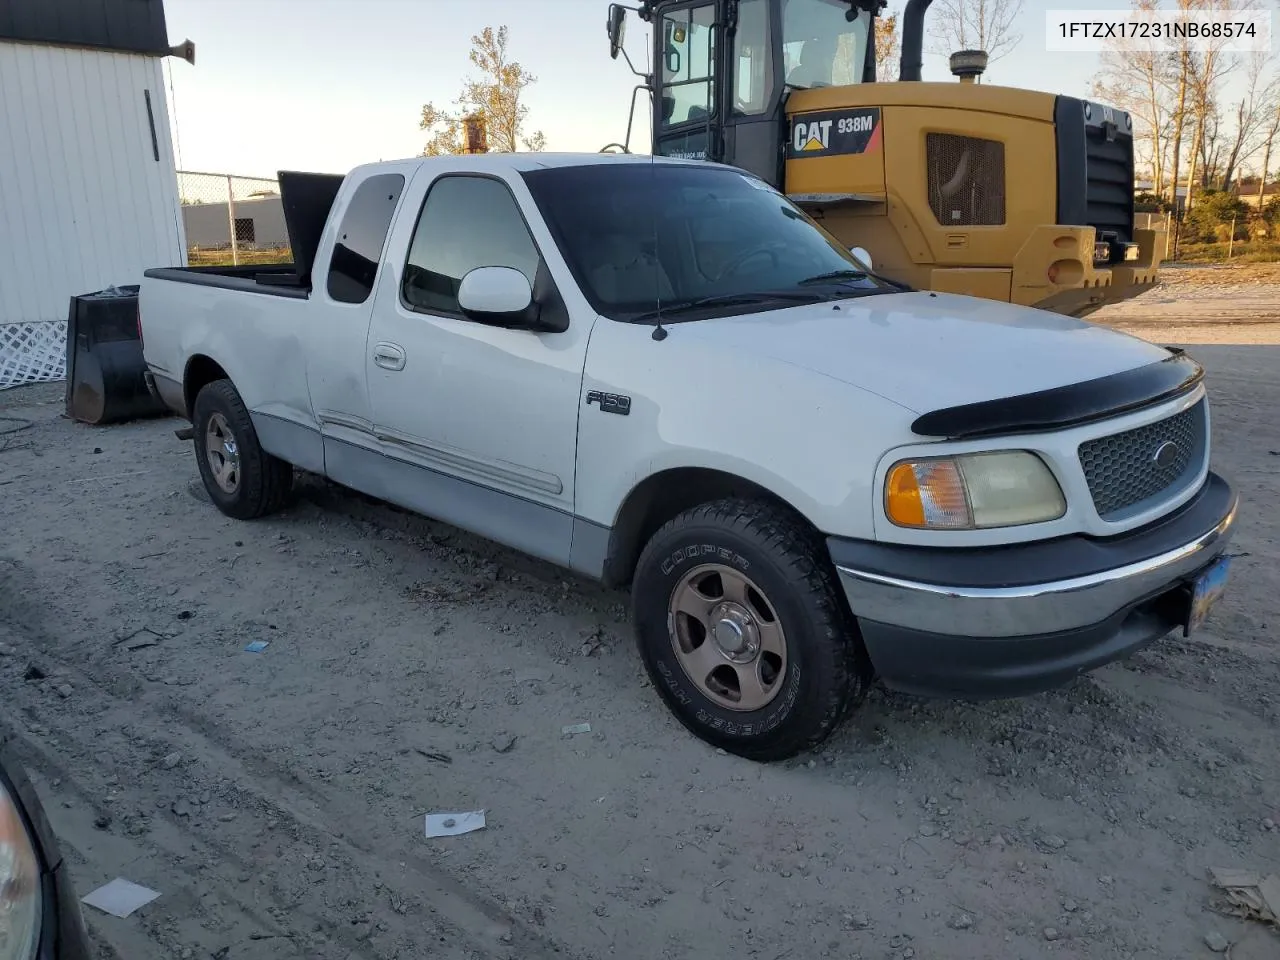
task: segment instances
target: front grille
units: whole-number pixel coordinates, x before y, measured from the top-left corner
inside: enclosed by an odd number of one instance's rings
[[[1001,141],[930,132],[926,137],[927,186],[930,206],[938,222],[945,227],[985,225],[1000,225],[1005,223],[1005,160],[1004,145]]]
[[[1097,512],[1104,520],[1120,520],[1147,507],[1162,497],[1170,497],[1181,491],[1198,473],[1205,459],[1207,434],[1205,402],[1202,400],[1191,408],[1163,420],[1116,434],[1091,440],[1079,445],[1078,456]],[[1167,441],[1177,445],[1176,453],[1164,467],[1156,461],[1156,453]]]

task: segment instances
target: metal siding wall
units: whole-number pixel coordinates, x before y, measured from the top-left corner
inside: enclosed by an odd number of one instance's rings
[[[13,350],[18,336],[8,325],[56,324],[60,329],[35,328],[24,349],[62,349],[69,298],[114,284],[138,283],[147,267],[185,264],[185,250],[161,61],[154,57],[0,42],[0,242],[0,388],[15,382]],[[63,374],[61,356],[23,360],[37,372],[26,379],[59,379]],[[154,159],[143,91],[150,89],[160,160]]]

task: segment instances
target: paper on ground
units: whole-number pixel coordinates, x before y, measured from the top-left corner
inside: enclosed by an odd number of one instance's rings
[[[82,902],[111,915],[125,919],[138,909],[160,896],[158,892],[131,882],[122,878],[116,878],[105,885],[91,892],[82,898]]]
[[[484,810],[470,812],[431,814],[425,815],[425,832],[427,837],[443,837],[463,834],[484,828],[486,824]]]

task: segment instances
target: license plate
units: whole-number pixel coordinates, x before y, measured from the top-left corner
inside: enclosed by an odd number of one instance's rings
[[[1192,583],[1192,594],[1187,622],[1184,627],[1184,637],[1188,636],[1202,625],[1212,609],[1222,597],[1226,587],[1231,561],[1231,557],[1221,557],[1197,577]]]

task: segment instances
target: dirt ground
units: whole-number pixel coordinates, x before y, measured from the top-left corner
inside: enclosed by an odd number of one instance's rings
[[[767,767],[718,753],[683,731],[646,686],[629,631],[624,599],[445,527],[311,480],[284,514],[248,525],[223,518],[202,494],[190,445],[174,438],[175,419],[96,428],[62,419],[62,385],[0,391],[0,719],[14,727],[82,894],[119,875],[162,893],[125,921],[85,908],[102,956],[274,960],[278,958],[630,958],[634,959],[1211,958],[1207,937],[1225,937],[1234,960],[1280,957],[1280,935],[1215,912],[1208,866],[1280,870],[1280,333],[1280,285],[1239,274],[1217,287],[1203,273],[1097,318],[1167,343],[1188,343],[1209,369],[1217,466],[1239,486],[1243,501],[1232,586],[1202,636],[1174,637],[1045,696],[972,705],[876,694],[818,754]],[[487,828],[458,838],[426,839],[423,814],[485,809]]]
[[[1280,344],[1280,263],[1241,265],[1164,265],[1158,287],[1141,296],[1101,311],[1089,319],[1115,325],[1133,334],[1164,343],[1199,344]]]

